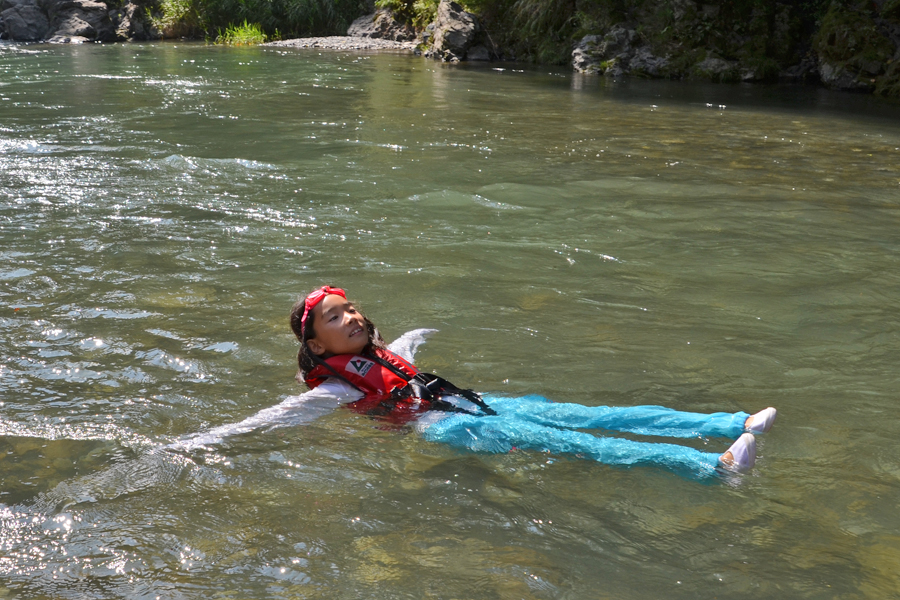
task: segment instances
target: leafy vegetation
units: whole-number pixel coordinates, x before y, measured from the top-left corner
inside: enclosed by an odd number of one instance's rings
[[[367,11],[366,0],[160,0],[150,11],[150,22],[165,37],[204,37],[208,39],[228,38],[229,29],[236,35],[242,36],[250,32],[243,30],[245,24],[250,24],[269,40],[281,34],[291,37],[344,34],[351,21]]]
[[[245,19],[242,25],[230,25],[216,38],[216,43],[228,45],[252,45],[265,43],[269,38],[262,30],[258,24],[250,24]]]
[[[900,0],[697,0],[461,0],[465,8],[479,15],[490,40],[509,58],[540,63],[568,64],[575,44],[586,35],[606,32],[615,24],[626,24],[655,55],[667,57],[669,76],[703,76],[694,67],[705,58],[719,58],[741,65],[726,77],[731,81],[749,69],[756,79],[776,79],[781,71],[813,55],[871,79],[878,93],[900,96],[900,62],[892,60],[897,51],[888,30],[900,26]],[[371,11],[371,0],[148,0],[154,2],[151,22],[166,37],[204,37],[228,44],[257,43],[282,33],[286,37],[343,34],[352,20]],[[440,0],[373,0],[376,8],[390,10],[395,16],[421,29],[434,20]]]
[[[435,19],[439,0],[375,0],[375,4],[376,8],[389,10],[397,17],[411,24],[415,27],[421,29],[425,27]]]
[[[885,37],[879,33],[872,15],[865,11],[843,6],[839,3],[834,3],[827,12],[815,37],[816,50],[820,56],[834,63],[845,64],[877,74],[871,65],[884,63],[889,60],[894,52],[893,44]]]
[[[201,18],[194,0],[161,0],[157,6],[155,11],[147,8],[149,22],[164,38],[194,37],[201,32],[200,22]]]
[[[465,4],[482,17],[489,36],[498,45],[517,59],[539,63],[562,64],[570,60],[570,53],[581,29],[588,33],[593,27],[581,27],[585,21],[592,21],[584,11],[579,10],[580,0],[470,0]],[[593,0],[591,4],[607,4],[609,0]],[[594,20],[591,25],[612,25]]]
[[[521,60],[563,63],[569,62],[571,49],[584,35],[602,32],[619,23],[628,23],[657,54],[676,57],[701,48],[728,59],[756,62],[769,73],[773,64],[783,65],[796,61],[809,47],[809,40],[831,0],[709,0],[705,2],[686,2],[682,0],[466,0],[465,4],[481,15],[494,40]]]

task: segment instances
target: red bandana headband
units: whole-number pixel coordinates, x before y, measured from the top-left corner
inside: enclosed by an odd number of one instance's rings
[[[301,335],[305,334],[305,325],[310,311],[318,304],[323,301],[327,295],[338,295],[346,299],[346,295],[344,289],[328,286],[326,285],[312,292],[306,297],[304,311],[301,320]]]

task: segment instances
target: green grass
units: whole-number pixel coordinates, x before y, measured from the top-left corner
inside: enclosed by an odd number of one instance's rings
[[[200,25],[201,18],[198,9],[197,3],[193,0],[162,0],[157,4],[155,12],[147,8],[148,17],[152,26],[157,29],[164,38],[191,37],[196,37],[202,29]]]
[[[216,39],[216,44],[235,45],[253,45],[265,43],[269,38],[263,31],[260,25],[255,23],[250,23],[245,19],[242,24],[238,25],[230,24]]]
[[[386,9],[391,11],[396,18],[411,24],[415,27],[419,28],[423,28],[435,19],[438,5],[440,0],[375,0],[374,4],[377,9]]]
[[[259,43],[258,34],[263,34],[268,39],[326,35],[344,35],[350,22],[367,11],[366,0],[151,0],[149,10],[151,22],[165,38],[186,37],[214,39],[223,43]]]

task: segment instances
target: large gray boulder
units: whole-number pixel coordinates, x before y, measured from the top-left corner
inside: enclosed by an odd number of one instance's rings
[[[414,41],[417,36],[415,29],[407,23],[397,20],[390,10],[380,10],[375,13],[358,18],[348,28],[347,35],[353,37],[363,37],[401,41]]]
[[[666,77],[669,65],[668,58],[653,55],[649,48],[645,47],[641,47],[635,51],[629,62],[629,69],[630,73],[637,75],[654,78]]]
[[[486,46],[482,44],[478,44],[469,48],[466,54],[466,61],[490,61],[492,58],[491,50]]]
[[[573,60],[573,67],[576,72],[590,74],[602,74],[603,71],[600,66],[599,47],[603,36],[593,34],[584,36],[575,47],[572,54]]]
[[[827,86],[836,89],[851,91],[856,91],[871,92],[875,87],[875,78],[869,73],[861,72],[863,73],[855,72],[841,65],[836,65],[820,59],[818,66],[818,71],[821,81]]]
[[[4,0],[0,6],[3,10],[0,14],[6,29],[6,36],[10,39],[16,41],[37,41],[45,39],[50,29],[49,21],[41,9],[31,0],[24,0],[16,3],[10,0]]]
[[[36,5],[35,0],[0,0],[0,12],[7,10],[14,7],[29,5]]]
[[[668,66],[668,59],[653,55],[649,48],[640,44],[636,31],[622,24],[617,24],[603,35],[587,35],[577,44],[572,53],[573,67],[577,72],[589,74],[601,74],[608,77],[620,77],[627,74],[649,77],[663,77]]]
[[[107,42],[130,39],[149,39],[150,35],[143,17],[143,10],[131,0],[118,10],[110,11],[106,3],[95,0],[0,0],[0,11],[5,37],[17,41],[46,41],[57,43]]]
[[[779,78],[788,81],[798,82],[803,81],[811,82],[819,80],[818,65],[815,55],[805,56],[798,64],[791,66],[779,73]]]
[[[742,79],[742,75],[739,69],[739,64],[735,61],[730,61],[716,57],[707,57],[692,68],[691,76],[712,80],[716,82],[735,82]]]
[[[44,0],[43,6],[49,18],[52,32],[49,42],[67,43],[85,41],[93,41],[110,42],[116,40],[116,31],[109,14],[109,9],[105,3],[92,0]]]
[[[115,25],[115,34],[117,40],[126,41],[138,41],[152,39],[151,28],[144,18],[144,13],[138,5],[133,2],[129,2],[121,8],[110,13],[110,17]]]
[[[445,61],[456,62],[465,60],[469,49],[475,44],[477,35],[481,28],[475,15],[464,10],[463,6],[452,0],[441,0],[434,23],[430,55]]]

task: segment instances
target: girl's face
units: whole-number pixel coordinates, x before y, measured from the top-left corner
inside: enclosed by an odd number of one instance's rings
[[[313,354],[320,356],[329,356],[337,354],[360,354],[369,341],[367,326],[363,317],[350,302],[338,295],[330,294],[313,308],[313,337],[307,340],[308,347]]]

